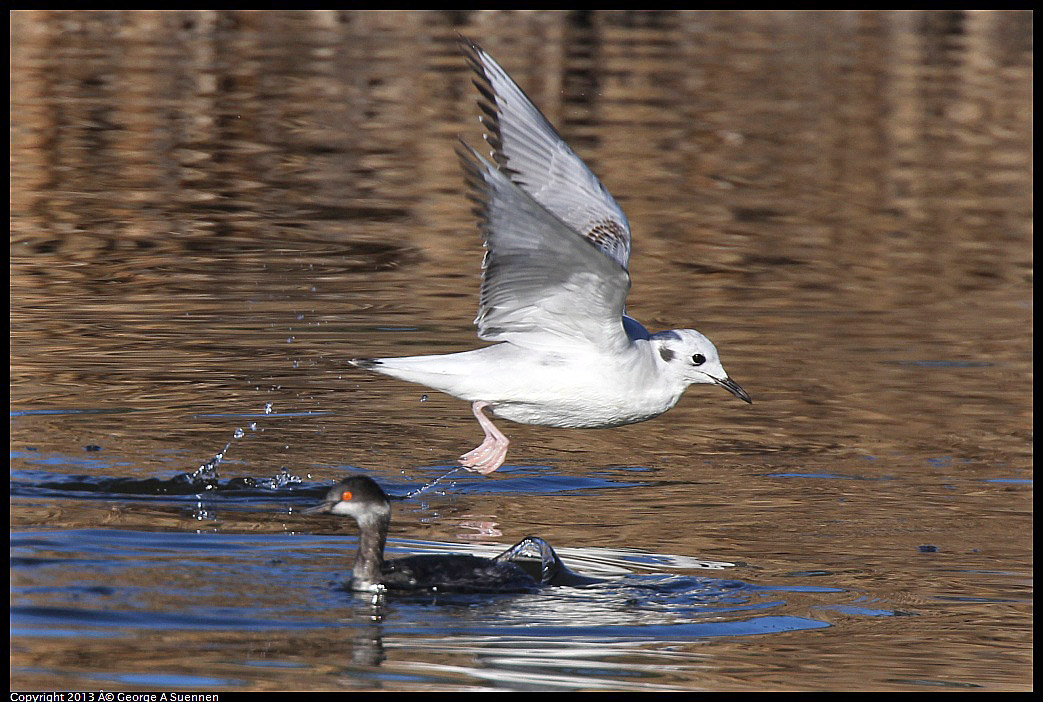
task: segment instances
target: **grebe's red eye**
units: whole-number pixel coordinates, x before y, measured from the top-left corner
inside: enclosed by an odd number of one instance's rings
[[[353,497],[352,491],[346,490],[341,494],[341,500],[344,501],[350,501]]]

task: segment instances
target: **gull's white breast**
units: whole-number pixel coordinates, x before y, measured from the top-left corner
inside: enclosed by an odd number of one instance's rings
[[[657,367],[647,341],[636,341],[623,353],[605,353],[567,348],[557,351],[523,348],[507,343],[455,354],[381,359],[371,370],[436,389],[468,402],[481,401],[489,403],[496,416],[522,423],[568,428],[595,428],[616,426],[643,421],[659,415],[674,406],[683,392],[684,386],[663,376]]]

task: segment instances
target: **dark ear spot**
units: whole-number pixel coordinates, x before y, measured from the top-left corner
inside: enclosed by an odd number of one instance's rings
[[[674,358],[675,354],[672,350],[664,346],[665,347],[660,347],[659,352],[662,358],[666,362],[670,362]]]

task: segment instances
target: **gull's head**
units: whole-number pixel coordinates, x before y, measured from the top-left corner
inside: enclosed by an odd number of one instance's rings
[[[752,404],[751,398],[739,385],[729,378],[721,362],[716,348],[708,338],[696,330],[688,329],[680,329],[652,334],[649,340],[658,363],[665,372],[686,386],[692,384],[712,384],[720,386],[741,400]]]

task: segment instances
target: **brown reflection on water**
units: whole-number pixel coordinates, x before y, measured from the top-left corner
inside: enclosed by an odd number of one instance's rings
[[[921,657],[936,660],[955,649],[968,677],[1005,689],[1027,687],[1030,633],[1022,608],[966,605],[956,622],[933,594],[1006,591],[1010,582],[952,575],[973,569],[1023,573],[1031,562],[1031,486],[983,481],[1031,477],[1032,377],[1031,14],[1014,12],[370,13],[366,12],[18,12],[11,15],[11,409],[132,409],[130,413],[29,418],[12,422],[12,444],[71,454],[94,442],[129,460],[128,474],[193,468],[221,448],[234,426],[206,415],[311,410],[333,413],[314,420],[275,420],[238,455],[244,472],[350,464],[383,471],[448,462],[480,437],[464,404],[421,389],[348,371],[344,358],[471,348],[481,252],[453,150],[458,134],[475,145],[479,132],[469,74],[455,47],[456,31],[478,40],[506,67],[617,197],[635,230],[629,311],[652,329],[694,326],[714,339],[730,372],[754,397],[752,408],[713,388],[693,388],[677,408],[650,423],[607,431],[564,431],[509,425],[514,460],[579,475],[608,466],[647,466],[667,486],[596,498],[467,497],[458,512],[497,516],[497,528],[539,526],[555,543],[636,547],[757,563],[773,574],[818,567],[843,573],[840,583],[896,600],[917,589],[917,603],[965,634],[947,650],[920,620]],[[865,682],[865,661],[894,662],[876,621],[843,631],[863,648],[834,665],[823,686],[901,685],[880,672]],[[1003,628],[1008,669],[980,670],[981,640]],[[944,541],[954,561],[909,560],[920,542]],[[761,682],[801,688],[809,671],[775,671]],[[785,473],[850,474],[866,480],[778,479]],[[433,524],[422,538],[457,538],[456,524]]]

